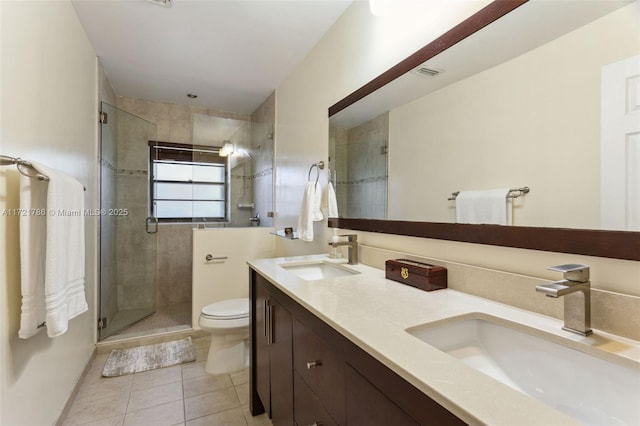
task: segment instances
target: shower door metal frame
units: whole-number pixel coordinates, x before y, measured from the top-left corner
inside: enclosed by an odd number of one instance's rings
[[[145,135],[144,142],[156,136],[157,129],[156,124],[104,102],[100,102],[99,173],[99,204],[100,208],[99,233],[98,321],[98,340],[103,340],[117,333],[123,329],[155,312],[156,285],[157,237],[156,233],[149,233],[144,221],[150,214],[148,199],[138,201],[144,202],[144,212],[139,204],[135,206],[118,205],[118,190],[125,185],[118,185],[118,180],[129,177],[140,179],[145,178],[144,188],[148,188],[148,161],[145,149],[144,170],[127,170],[118,160],[119,133],[127,131],[118,128],[122,120],[131,120],[147,127],[146,132],[152,131],[153,135]],[[135,220],[137,215],[143,215],[139,225],[129,222],[129,228],[138,229],[145,235],[140,238],[145,240],[152,249],[149,253],[143,250],[131,251],[142,258],[136,259],[137,264],[143,266],[145,282],[150,281],[150,293],[147,298],[153,301],[148,305],[135,309],[124,309],[120,302],[133,299],[119,292],[126,292],[127,286],[118,287],[121,283],[118,277],[121,272],[118,268],[117,253],[127,245],[118,240],[120,236],[135,233],[131,230],[119,231],[118,225],[122,225],[131,213],[131,220]]]

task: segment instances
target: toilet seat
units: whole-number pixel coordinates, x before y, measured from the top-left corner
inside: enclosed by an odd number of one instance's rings
[[[207,305],[202,308],[201,312],[201,316],[205,318],[219,320],[235,320],[249,317],[249,298],[237,298],[235,299],[229,299]]]

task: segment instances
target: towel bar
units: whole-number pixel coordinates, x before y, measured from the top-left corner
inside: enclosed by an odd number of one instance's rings
[[[318,168],[316,170],[316,172],[317,172],[315,181],[317,185],[319,178],[319,171],[324,169],[325,165],[324,161],[320,161],[320,162],[312,164],[309,170],[308,175],[308,181],[309,181],[311,177],[311,173],[314,167]]]
[[[13,157],[2,155],[0,155],[0,166],[9,165],[15,164],[19,172],[26,177],[35,178],[42,181],[49,181],[49,177],[45,174],[40,171],[31,163],[18,157]],[[85,192],[87,187],[83,186]],[[24,169],[32,171],[30,173]]]
[[[517,198],[530,192],[530,188],[528,187],[522,187],[520,188],[514,189],[510,189],[506,197],[507,198]],[[457,192],[452,192],[452,196],[447,199],[454,202],[461,191],[455,191]]]
[[[49,177],[42,173],[38,170],[29,162],[21,159],[3,155],[0,155],[0,165],[11,165],[15,164],[19,172],[25,176],[30,177],[34,177],[40,180],[47,181],[49,180]],[[23,168],[31,170],[33,173],[26,172]]]

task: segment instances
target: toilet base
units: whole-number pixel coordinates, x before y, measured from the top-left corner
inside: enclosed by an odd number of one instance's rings
[[[248,367],[249,363],[249,359],[248,340],[243,340],[232,342],[219,342],[213,337],[209,351],[205,367],[206,373],[214,375],[221,374],[225,374],[244,369]]]

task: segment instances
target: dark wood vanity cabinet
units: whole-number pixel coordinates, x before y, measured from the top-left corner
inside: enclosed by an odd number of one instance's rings
[[[293,411],[291,405],[293,397],[292,324],[292,315],[270,295],[265,286],[256,285],[252,294],[252,321],[251,328],[252,350],[252,373],[255,373],[255,379],[252,384],[262,403],[262,411],[266,410],[274,425],[291,425],[293,421]],[[254,410],[252,401],[252,412]]]
[[[348,417],[346,423],[356,425],[369,425],[373,424],[401,426],[417,426],[420,424],[396,405],[376,387],[354,369],[350,365],[346,372]]]
[[[275,426],[286,425],[308,426],[313,425],[395,426],[412,425],[463,425],[463,422],[292,299],[252,269],[250,273],[251,319],[250,335],[251,341],[250,408],[252,415],[262,414],[266,409]]]

